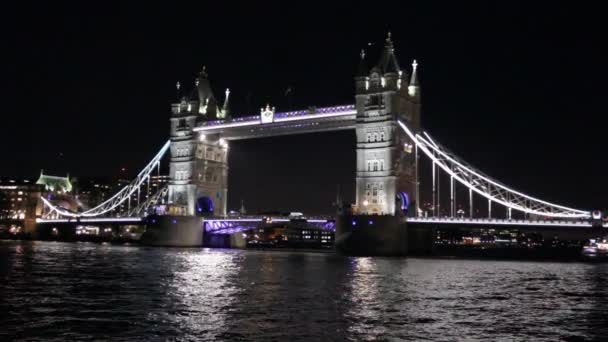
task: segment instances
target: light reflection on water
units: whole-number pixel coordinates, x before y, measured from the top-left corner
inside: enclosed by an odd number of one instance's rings
[[[330,254],[196,249],[174,249],[103,245],[87,243],[21,242],[0,241],[0,340],[84,340],[94,338],[120,340],[374,340],[424,339],[437,340],[471,339],[476,340],[548,340],[579,338],[605,340],[608,323],[608,264],[383,258],[346,258]]]

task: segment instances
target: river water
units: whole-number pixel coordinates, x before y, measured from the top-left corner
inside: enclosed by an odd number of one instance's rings
[[[608,264],[401,258],[354,258],[325,253],[207,249],[177,249],[85,243],[0,241],[0,340],[121,340],[125,341],[214,340],[342,341],[347,340],[462,340],[605,340],[608,335]]]

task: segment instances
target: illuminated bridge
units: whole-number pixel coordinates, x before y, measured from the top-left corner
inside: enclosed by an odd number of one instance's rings
[[[355,217],[348,234],[357,234],[354,226],[358,219],[370,229],[381,230],[374,222],[388,222],[384,218],[395,217],[391,225],[402,225],[404,221],[421,226],[441,225],[556,227],[567,229],[587,229],[607,226],[600,213],[551,203],[510,187],[480,171],[441,144],[420,126],[420,85],[418,81],[418,64],[414,61],[411,68],[402,68],[399,64],[390,35],[378,62],[370,67],[363,51],[355,79],[355,103],[329,107],[312,107],[298,111],[278,112],[270,104],[261,109],[259,114],[232,118],[228,89],[222,105],[215,96],[204,68],[197,77],[191,90],[185,91],[178,82],[178,100],[171,105],[170,138],[131,183],[100,205],[82,212],[72,212],[53,203],[53,199],[41,198],[46,208],[41,224],[77,222],[135,221],[150,224],[146,217],[166,216],[174,217],[173,222],[195,218],[180,231],[197,230],[215,234],[230,234],[266,224],[261,217],[231,218],[227,217],[228,178],[228,157],[230,141],[235,140],[353,129],[356,133],[356,165],[355,204],[341,207],[342,214]],[[161,160],[169,151],[170,183],[153,196],[141,198],[153,172],[158,171]],[[308,219],[306,223],[320,229],[340,230],[333,219]],[[272,222],[281,223],[286,218],[272,218]],[[170,225],[162,229],[175,229]]]

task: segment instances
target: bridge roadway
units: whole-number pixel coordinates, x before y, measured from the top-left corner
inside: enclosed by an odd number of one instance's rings
[[[318,108],[313,107],[307,110],[278,113],[274,114],[271,122],[262,123],[259,115],[242,117],[226,120],[219,120],[204,122],[192,130],[204,134],[212,134],[221,133],[222,138],[228,140],[233,140],[306,133],[354,129],[356,122],[356,112],[355,105],[348,105]]]
[[[283,217],[272,217],[248,216],[235,218],[217,218],[203,219],[207,232],[214,234],[231,234],[260,227],[293,222],[300,222],[312,228],[322,229],[335,231],[335,220],[327,218],[291,219]],[[445,225],[491,226],[518,227],[592,228],[593,224],[589,221],[555,220],[530,220],[482,218],[425,217],[408,217],[407,222],[424,225],[434,225],[438,224]],[[146,224],[146,218],[138,217],[106,217],[104,218],[36,219],[38,224],[104,224]],[[603,228],[608,228],[608,223],[603,223]]]
[[[253,216],[230,218],[217,218],[203,219],[203,223],[207,232],[213,234],[232,234],[247,230],[278,225],[282,225],[286,223],[301,224],[307,227],[335,231],[335,220],[326,218],[314,217],[306,219],[291,219],[283,217]],[[132,217],[105,217],[101,218],[78,218],[56,219],[36,219],[37,224],[49,225],[58,224],[94,225],[99,224],[110,224],[139,225],[146,224],[150,218],[154,224],[154,218]]]
[[[408,222],[422,224],[445,224],[474,225],[472,226],[481,225],[512,226],[554,227],[583,228],[590,228],[594,225],[589,221],[557,220],[529,220],[507,219],[479,218],[465,218],[443,217],[412,217],[407,219]],[[603,227],[608,229],[608,223],[604,223]]]

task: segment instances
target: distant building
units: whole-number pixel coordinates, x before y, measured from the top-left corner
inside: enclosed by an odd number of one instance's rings
[[[52,193],[63,194],[71,192],[73,188],[68,175],[67,177],[59,177],[57,176],[45,175],[42,169],[40,175],[36,183],[43,186],[45,191]]]
[[[43,186],[37,184],[31,179],[0,178],[0,233],[7,233],[5,232],[16,233],[23,232],[32,228],[35,224],[35,219],[38,213],[38,200],[41,195],[43,190]]]
[[[69,176],[63,177],[57,176],[45,175],[42,169],[36,184],[42,186],[42,192],[41,196],[52,202],[54,205],[69,211],[77,212],[81,207],[73,193],[73,186]],[[51,211],[46,207],[42,201],[38,201],[37,217],[43,216],[47,218],[60,218],[59,214]]]
[[[116,186],[115,181],[113,181],[108,178],[79,178],[74,181],[74,193],[80,207],[84,210],[90,209],[102,203],[111,197],[116,191]]]

